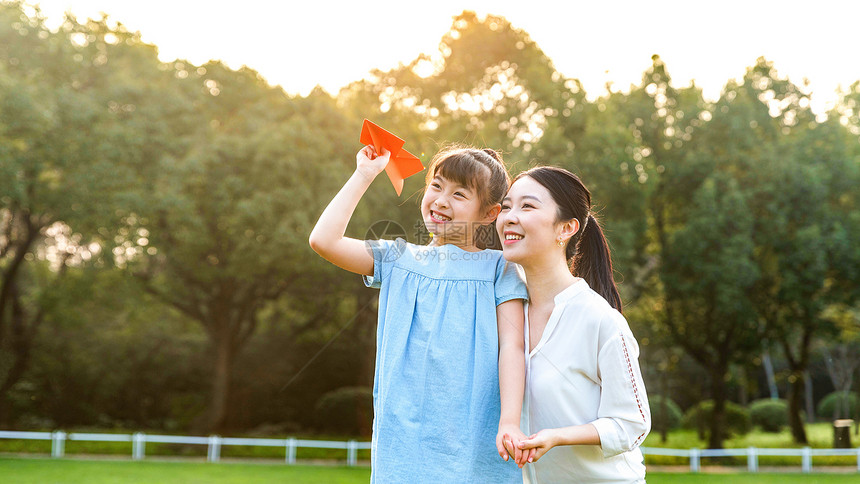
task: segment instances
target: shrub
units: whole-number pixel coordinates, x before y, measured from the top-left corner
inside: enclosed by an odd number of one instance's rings
[[[315,409],[317,420],[321,429],[327,431],[356,436],[370,436],[373,416],[372,395],[371,389],[364,387],[343,387],[325,394],[318,400]]]
[[[835,391],[825,396],[819,403],[817,407],[817,413],[819,417],[827,420],[843,418],[852,418],[860,414],[860,400],[855,393]]]
[[[660,395],[649,395],[648,398],[652,421],[652,428],[658,431],[663,429],[670,430],[674,429],[680,426],[683,413],[679,406],[673,401]]]
[[[782,399],[760,399],[752,402],[748,408],[752,425],[758,425],[764,432],[779,432],[782,428],[788,424],[788,402]]]
[[[746,409],[730,401],[725,401],[725,407],[726,437],[733,435],[743,435],[749,432],[752,427],[749,414]],[[701,436],[704,435],[704,431],[709,428],[712,418],[714,402],[711,400],[705,400],[690,408],[684,415],[682,419],[682,426],[686,428],[698,429]]]

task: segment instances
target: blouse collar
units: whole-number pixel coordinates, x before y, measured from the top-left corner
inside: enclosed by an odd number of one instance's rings
[[[556,306],[563,304],[571,299],[581,292],[589,287],[586,281],[581,278],[577,278],[577,280],[554,297],[554,302]]]

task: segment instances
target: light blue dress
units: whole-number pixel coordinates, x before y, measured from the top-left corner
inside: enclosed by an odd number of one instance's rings
[[[364,278],[367,286],[380,288],[374,389],[374,414],[372,448],[372,483],[520,483],[521,472],[512,461],[504,462],[496,450],[495,441],[500,413],[498,374],[498,338],[496,306],[511,299],[527,299],[526,287],[517,266],[504,260],[500,250],[469,252],[450,244],[439,247],[418,246],[399,239],[367,242],[374,259],[374,276]]]

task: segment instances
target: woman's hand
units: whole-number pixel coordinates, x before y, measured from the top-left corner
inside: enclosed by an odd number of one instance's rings
[[[528,453],[525,460],[530,463],[536,462],[553,447],[559,444],[557,429],[544,429],[520,442],[519,448]]]
[[[371,181],[385,169],[389,161],[390,153],[383,148],[381,153],[377,153],[373,147],[369,145],[361,149],[356,156],[356,171],[366,178],[367,180]]]

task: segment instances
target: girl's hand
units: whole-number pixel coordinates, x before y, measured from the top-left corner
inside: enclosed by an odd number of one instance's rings
[[[496,439],[496,443],[499,454],[505,461],[508,461],[509,457],[513,459],[521,469],[526,462],[528,451],[522,451],[519,447],[520,442],[526,437],[517,425],[500,425]]]
[[[519,448],[529,453],[525,460],[531,463],[538,461],[550,449],[558,444],[558,440],[556,434],[556,429],[544,429],[520,442]]]
[[[383,148],[381,153],[377,153],[373,147],[368,145],[363,148],[357,153],[356,158],[357,166],[355,170],[369,180],[373,180],[380,173],[384,170],[389,161],[390,153]]]

